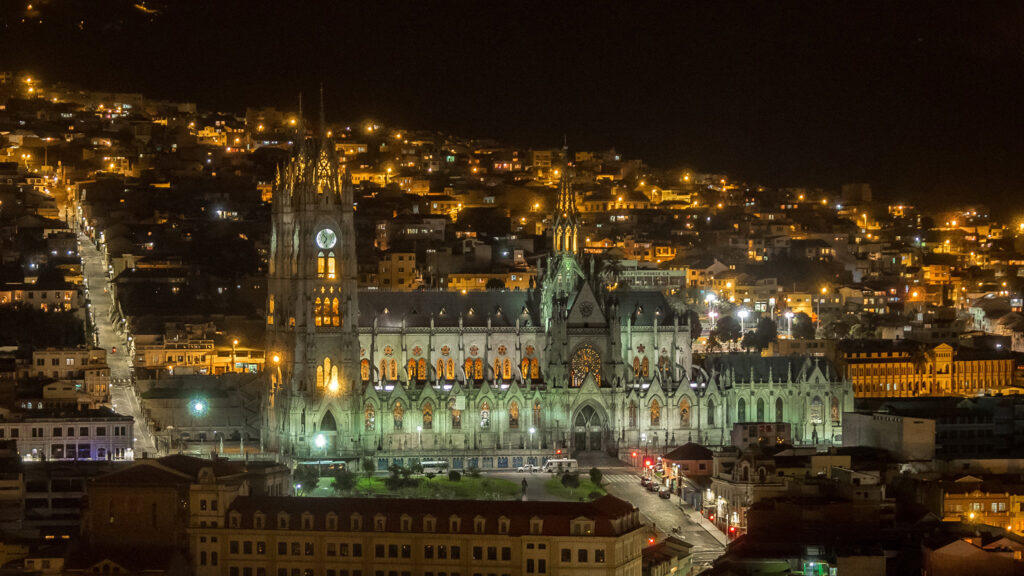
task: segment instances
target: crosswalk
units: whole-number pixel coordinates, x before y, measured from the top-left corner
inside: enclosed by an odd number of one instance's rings
[[[639,482],[639,477],[635,474],[607,474],[603,476],[603,482],[608,483],[618,483]]]

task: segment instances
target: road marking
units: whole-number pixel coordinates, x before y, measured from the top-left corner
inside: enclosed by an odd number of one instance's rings
[[[634,474],[613,474],[611,475],[605,475],[602,480],[609,483],[639,482],[639,477]]]

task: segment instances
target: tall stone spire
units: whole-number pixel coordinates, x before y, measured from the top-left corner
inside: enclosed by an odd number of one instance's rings
[[[554,222],[554,253],[570,253],[576,255],[579,251],[578,239],[579,231],[579,213],[576,205],[577,200],[573,183],[574,171],[572,164],[568,160],[568,149],[563,147],[563,151],[566,156],[566,164],[563,169],[561,175]]]

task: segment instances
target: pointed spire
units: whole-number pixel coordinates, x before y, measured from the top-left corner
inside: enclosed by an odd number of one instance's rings
[[[323,137],[326,137],[327,131],[324,103],[324,91],[323,84],[321,81],[320,88],[320,132]]]

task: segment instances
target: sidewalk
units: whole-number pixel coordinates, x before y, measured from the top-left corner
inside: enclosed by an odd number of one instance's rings
[[[717,541],[724,546],[728,546],[728,538],[721,530],[701,514],[695,510],[679,503],[678,507],[686,514],[688,519],[704,528]]]

